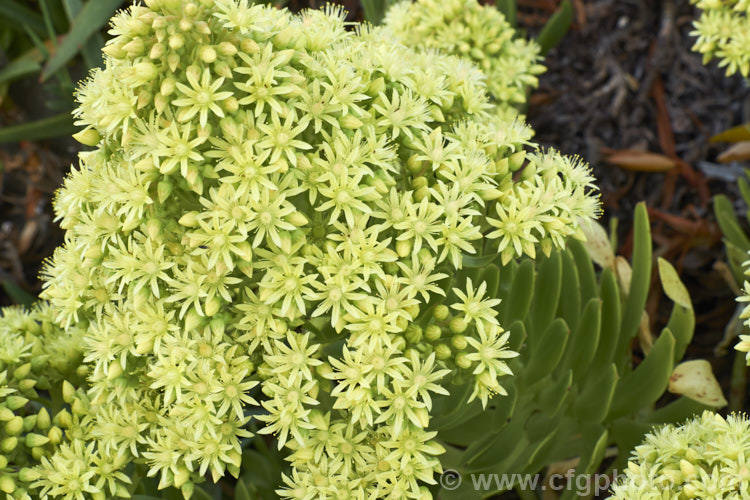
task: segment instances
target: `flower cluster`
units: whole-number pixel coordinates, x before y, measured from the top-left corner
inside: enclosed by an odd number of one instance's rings
[[[736,350],[747,353],[746,358],[747,365],[750,365],[750,335],[746,334],[739,335],[740,341],[735,346]],[[743,294],[735,300],[739,302],[750,302],[750,282],[744,281]],[[750,326],[750,304],[747,304],[743,309],[739,317],[744,320],[744,326]],[[743,262],[743,266],[746,274],[750,274],[750,260]]]
[[[81,417],[86,408],[79,396],[83,396],[83,391],[76,392],[76,387],[83,387],[87,369],[82,363],[82,327],[73,327],[64,332],[54,324],[50,308],[44,303],[28,311],[17,308],[8,308],[0,311],[0,432],[0,490],[9,499],[28,499],[41,472],[34,469],[34,465],[46,462],[56,451],[69,445],[81,429]]]
[[[511,112],[513,106],[526,101],[527,90],[538,85],[537,76],[546,69],[540,63],[540,49],[536,42],[516,36],[516,31],[499,10],[492,5],[483,6],[476,0],[403,0],[390,8],[384,20],[384,26],[400,41],[410,47],[421,49],[431,49],[459,56],[477,65],[487,77],[486,82],[488,90],[501,112]]]
[[[448,382],[470,381],[482,403],[503,390],[498,379],[510,372],[504,360],[513,356],[483,283],[449,283],[466,258],[512,258],[560,247],[566,237],[580,235],[580,221],[596,216],[599,207],[587,166],[552,151],[529,151],[531,131],[520,119],[503,120],[492,108],[480,70],[458,57],[406,48],[383,29],[346,30],[343,12],[332,7],[299,15],[242,0],[146,0],[115,17],[103,69],[94,72],[78,93],[79,140],[96,148],[83,154],[59,194],[55,206],[67,239],[46,268],[44,293],[60,326],[82,329],[90,388],[82,405],[86,426],[74,444],[60,449],[40,466],[36,487],[49,496],[71,498],[119,495],[130,486],[119,471],[129,462],[144,464],[162,487],[179,487],[187,497],[205,476],[237,475],[250,422],[290,451],[291,470],[280,493],[286,498],[425,498],[443,450],[428,429],[433,396],[447,393]]]
[[[692,49],[703,54],[704,64],[715,58],[719,60],[719,67],[726,67],[726,72],[728,76],[738,72],[745,78],[750,74],[750,21],[747,17],[750,13],[750,2],[746,0],[691,0],[698,8],[702,9],[699,19],[694,22],[694,30],[691,34],[698,37]]]
[[[750,495],[750,421],[742,415],[730,415],[726,419],[717,414],[707,411],[700,416],[688,421],[682,426],[666,425],[645,436],[643,444],[637,446],[627,468],[625,480],[613,487],[613,500],[628,500],[636,498],[646,500],[659,500],[669,498],[702,498],[745,499]]]

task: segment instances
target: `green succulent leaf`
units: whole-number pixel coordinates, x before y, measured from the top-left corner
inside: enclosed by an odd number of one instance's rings
[[[522,375],[524,384],[528,386],[543,378],[552,372],[560,361],[564,353],[566,344],[569,339],[570,330],[565,322],[562,318],[558,318],[553,321],[539,338],[535,340],[534,344],[531,348],[530,357]]]
[[[583,311],[579,325],[568,344],[565,360],[561,367],[572,369],[577,380],[581,378],[582,374],[586,373],[594,357],[600,341],[601,327],[601,319],[602,301],[597,298],[592,298],[586,305]]]
[[[562,258],[562,282],[564,285],[564,293],[561,293],[559,305],[558,316],[564,318],[566,322],[573,331],[577,328],[581,312],[582,302],[579,276],[575,261],[572,254],[568,251],[561,252]]]
[[[750,250],[750,240],[741,227],[733,206],[729,198],[724,195],[718,195],[714,197],[714,211],[717,221],[724,236],[728,241],[743,251],[746,252]]]
[[[550,257],[543,260],[539,266],[536,282],[541,285],[534,289],[534,295],[528,320],[536,330],[543,331],[555,317],[558,307],[560,297],[562,281],[562,259],[559,252],[554,252]]]
[[[647,299],[651,281],[652,261],[652,244],[649,220],[645,203],[641,202],[637,205],[634,216],[632,267],[632,276],[623,314],[618,349],[618,354],[627,352],[629,342],[635,335],[638,330]],[[624,361],[625,356],[619,358]]]
[[[515,26],[516,24],[517,4],[517,0],[497,0],[495,4],[498,10],[503,14],[505,18],[511,25]]]
[[[675,342],[674,337],[668,329],[664,329],[649,353],[633,372],[625,376],[619,383],[615,392],[614,399],[607,418],[611,420],[634,412],[639,409],[647,407],[655,402],[664,392],[667,387],[674,365],[674,354]]]
[[[500,317],[502,321],[508,324],[518,320],[523,320],[526,318],[531,305],[534,292],[535,280],[534,262],[526,260],[519,265],[515,274],[512,280],[512,286],[508,297],[500,305]]]
[[[583,392],[576,396],[572,409],[572,414],[583,421],[598,423],[602,422],[607,415],[611,406],[619,378],[615,364],[611,363],[605,370],[596,372],[598,376],[589,378]]]
[[[77,54],[80,49],[92,35],[106,26],[113,13],[122,5],[124,0],[89,0],[71,22],[71,29],[64,37],[60,45],[45,66],[42,73],[42,80],[46,80],[60,69]]]

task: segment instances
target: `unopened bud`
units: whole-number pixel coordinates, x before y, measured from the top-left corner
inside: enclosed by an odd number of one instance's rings
[[[212,63],[216,60],[217,56],[216,51],[213,47],[209,46],[203,46],[198,49],[198,57],[204,62],[208,64]]]
[[[433,312],[433,316],[436,320],[441,321],[445,320],[449,316],[450,312],[449,308],[444,305],[439,305],[434,308]]]
[[[430,325],[425,329],[424,334],[426,339],[431,342],[434,342],[441,338],[442,332],[440,327],[436,325]]]
[[[465,332],[468,327],[468,324],[464,318],[459,317],[452,319],[449,325],[450,330],[455,334],[461,334]]]
[[[5,431],[7,435],[14,436],[19,435],[23,431],[24,421],[23,417],[19,416],[15,416],[14,418],[9,421],[5,423]]]
[[[55,426],[48,431],[47,436],[49,441],[52,445],[56,445],[60,443],[62,439],[63,435],[62,431],[59,427]]]
[[[63,399],[66,403],[70,404],[75,396],[76,392],[75,387],[71,383],[66,380],[64,380],[62,384],[62,395]]]
[[[15,491],[16,485],[15,487],[15,482],[12,477],[6,475],[1,477],[0,478],[0,490],[7,494],[11,494]]]
[[[4,453],[9,453],[13,451],[17,447],[18,439],[14,436],[4,438],[0,443],[0,450]]]
[[[32,447],[45,446],[49,441],[48,437],[39,434],[33,433],[28,433],[25,438],[25,445],[30,448]]]
[[[97,130],[92,127],[88,127],[83,130],[78,132],[72,136],[75,140],[84,145],[92,147],[96,146],[100,142],[101,137]]]

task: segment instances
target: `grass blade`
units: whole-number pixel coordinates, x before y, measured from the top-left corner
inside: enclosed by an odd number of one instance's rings
[[[71,22],[71,28],[54,54],[47,63],[42,73],[42,80],[48,79],[50,75],[55,73],[74,57],[78,51],[92,35],[103,28],[117,9],[122,4],[124,0],[89,0]]]
[[[561,4],[559,9],[552,15],[542,30],[537,40],[541,48],[541,54],[545,55],[553,48],[554,48],[565,35],[571,26],[573,17],[573,10],[572,6],[568,0],[564,0]]]
[[[42,17],[32,10],[24,5],[20,4],[14,0],[3,0],[0,4],[0,18],[11,21],[18,26],[25,26],[33,30],[38,34],[44,34],[46,30]]]
[[[90,69],[101,66],[102,62],[102,55],[101,50],[104,45],[104,39],[100,33],[94,33],[84,45],[81,52],[87,67]],[[63,0],[63,4],[68,20],[72,23],[74,19],[79,13],[83,7],[83,0]]]
[[[516,0],[497,0],[495,4],[498,10],[503,14],[505,18],[512,26],[516,26],[516,15],[517,9]]]
[[[9,127],[3,127],[0,131],[0,143],[17,142],[23,140],[40,140],[70,135],[78,129],[75,127],[73,118],[70,112],[65,112],[53,116],[32,122]]]
[[[35,301],[35,297],[24,290],[15,283],[9,280],[3,280],[0,284],[9,297],[18,305],[29,306]]]
[[[0,71],[0,85],[5,84],[32,74],[36,73],[41,69],[41,65],[36,61],[29,59],[17,59],[13,61]]]

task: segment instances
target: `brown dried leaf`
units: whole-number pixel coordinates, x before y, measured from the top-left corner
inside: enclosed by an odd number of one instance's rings
[[[726,163],[750,159],[750,141],[744,141],[742,142],[738,142],[732,145],[718,156],[718,161],[721,163]]]
[[[676,162],[670,158],[661,154],[649,152],[633,150],[617,150],[606,157],[606,162],[628,170],[646,172],[664,172],[669,170],[676,166]]]
[[[721,388],[712,371],[711,364],[705,360],[693,360],[680,363],[674,370],[669,382],[669,391],[673,393],[682,395],[706,405],[719,408],[727,405],[727,401],[722,392]]]

